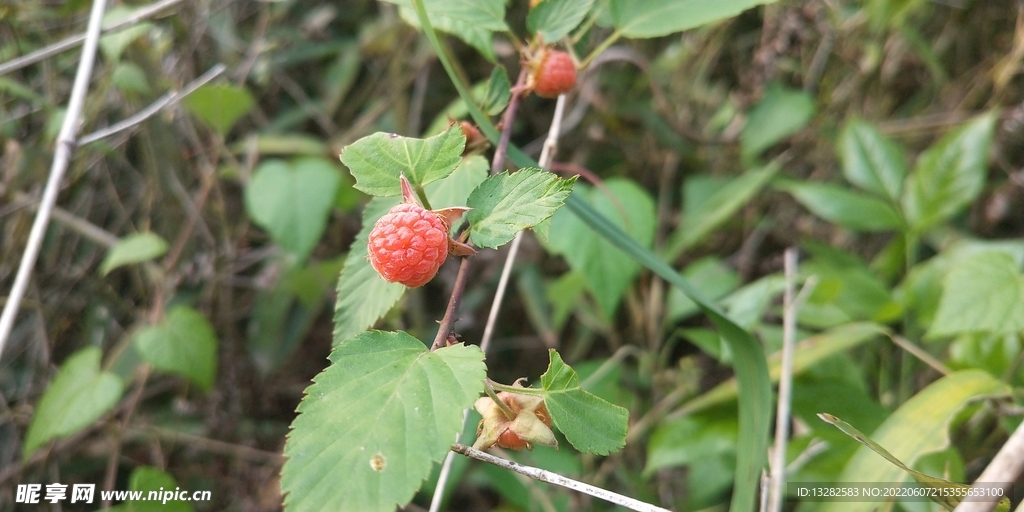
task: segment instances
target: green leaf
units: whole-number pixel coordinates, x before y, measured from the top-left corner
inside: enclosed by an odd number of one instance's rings
[[[738,433],[738,425],[735,415],[714,414],[715,411],[684,416],[662,423],[651,435],[647,448],[647,461],[643,473],[649,475],[662,468],[688,465],[698,466],[710,458],[726,454],[733,454],[736,448],[736,437]]]
[[[823,413],[818,415],[822,420],[833,425],[849,436],[907,473],[924,488],[932,489],[964,491],[972,486],[934,477],[909,467],[878,444],[873,441],[851,425],[832,415]],[[963,500],[955,492],[927,496],[933,501],[942,505],[948,510],[954,510]],[[1003,497],[994,510],[1005,512],[1009,511],[1010,503],[1008,498]]]
[[[611,0],[609,6],[613,24],[624,36],[632,38],[649,38],[662,36],[696,27],[723,19],[735,16],[746,10],[759,5],[773,2],[776,0]]]
[[[133,93],[148,94],[152,91],[144,71],[137,65],[127,62],[123,62],[116,65],[111,76],[111,81],[119,91]]]
[[[132,470],[128,484],[128,491],[141,491],[143,496],[148,497],[150,491],[174,493],[180,487],[175,479],[169,474],[154,467],[146,466],[139,466]],[[127,501],[122,504],[124,512],[186,512],[195,511],[189,501],[169,499],[164,503],[162,494],[157,494],[159,500],[143,500]],[[182,494],[190,498],[193,494],[191,490]]]
[[[929,337],[949,336],[963,333],[982,332],[997,334],[1016,334],[1024,330],[1024,280],[1014,259],[1005,253],[992,251],[977,254],[962,261],[949,272],[944,281],[942,297],[933,323],[928,332]]]
[[[509,102],[511,97],[511,84],[504,66],[498,65],[493,71],[487,83],[485,99],[484,98],[483,109],[490,115],[496,115],[500,113],[505,109]]]
[[[804,182],[791,182],[779,187],[790,193],[805,207],[819,217],[852,230],[874,232],[900,230],[904,225],[899,213],[888,203],[880,199],[833,184]]]
[[[100,371],[101,350],[96,347],[87,347],[68,357],[38,402],[26,434],[23,449],[23,459],[27,460],[31,454],[51,440],[70,436],[88,426],[112,409],[122,395],[123,385],[120,379],[111,373]]]
[[[563,255],[574,270],[584,274],[588,286],[601,308],[606,318],[612,317],[625,291],[639,273],[640,265],[589,228],[581,219],[562,208],[551,218],[548,245],[553,252]],[[654,203],[647,192],[631,181],[623,179],[613,179],[605,182],[605,187],[597,189],[579,185],[570,197],[578,197],[614,222],[618,226],[628,231],[645,247],[649,247],[653,241],[655,220]]]
[[[913,174],[909,176],[902,200],[904,211],[911,228],[923,232],[954,216],[975,200],[982,190],[986,179],[988,156],[997,117],[995,113],[990,113],[978,117],[946,136],[919,156]]]
[[[287,459],[280,475],[286,510],[339,510],[392,512],[397,505],[407,503],[430,472],[433,462],[443,458],[462,429],[462,410],[471,406],[482,390],[485,371],[482,353],[477,346],[454,345],[430,352],[422,342],[403,332],[368,331],[336,347],[331,355],[331,365],[317,376],[300,404],[284,450]]]
[[[378,196],[394,196],[402,194],[399,178],[402,172],[415,188],[450,175],[460,163],[466,140],[459,126],[455,125],[438,135],[425,139],[410,138],[381,132],[364,137],[344,148],[341,154],[341,160],[350,170],[357,182],[355,188],[367,194]]]
[[[576,178],[561,179],[551,173],[534,168],[526,168],[513,173],[504,172],[489,177],[469,195],[467,206],[474,209],[467,213],[467,220],[470,224],[470,241],[481,247],[496,248],[508,242],[521,230],[530,228],[550,217],[560,208],[571,191]]]
[[[489,169],[489,163],[479,154],[463,159],[462,163],[446,178],[432,183],[424,188],[432,207],[438,209],[456,206],[465,206],[470,195],[487,177]]]
[[[117,63],[126,48],[138,39],[152,32],[154,25],[148,22],[141,22],[102,36],[99,41],[99,46],[108,62]],[[104,26],[118,22],[127,18],[139,10],[122,6],[118,6],[109,10],[104,14],[103,21]]]
[[[880,426],[873,432],[874,444],[886,447],[886,453],[912,467],[922,455],[942,450],[949,445],[948,431],[952,420],[967,403],[981,397],[1008,393],[1011,389],[1007,385],[978,370],[967,370],[950,374],[931,384],[902,405]],[[837,481],[842,482],[905,482],[908,477],[899,466],[880,463],[879,455],[867,446],[860,448],[846,466]],[[876,509],[879,503],[865,502],[826,502],[820,511],[866,512]]]
[[[168,248],[167,244],[162,238],[155,234],[146,232],[125,236],[109,250],[99,269],[101,275],[106,275],[112,270],[121,266],[148,261],[164,254]]]
[[[800,130],[810,121],[816,110],[814,99],[807,92],[787,88],[777,84],[770,84],[767,89],[764,96],[750,112],[740,135],[743,158],[748,162],[770,147]]]
[[[341,181],[339,170],[324,158],[303,158],[290,163],[280,160],[267,160],[259,165],[245,191],[245,201],[248,214],[259,225],[268,231],[275,242],[302,260],[306,259],[318,243],[323,233]]]
[[[901,147],[887,138],[873,126],[858,118],[853,118],[844,125],[837,142],[837,148],[842,164],[842,171],[847,180],[859,187],[897,203],[902,193],[907,169],[906,159]]]
[[[531,9],[527,17],[527,29],[532,33],[540,35],[545,43],[551,44],[557,42],[576,28],[589,12],[594,0],[544,0]]]
[[[144,359],[159,370],[175,373],[189,379],[205,391],[211,391],[215,379],[217,364],[217,339],[213,327],[203,315],[191,308],[184,306],[177,306],[170,311],[162,322],[139,331],[134,338],[135,346]]]
[[[496,60],[490,34],[496,31],[502,32],[510,30],[504,20],[505,14],[505,0],[425,0],[423,3],[431,24],[437,29],[458,37],[475,48],[491,61]],[[382,0],[400,6],[400,14],[404,20],[417,27],[421,26],[411,0]]]
[[[712,192],[708,191],[705,187],[711,184],[706,177],[689,178],[684,185],[684,208],[681,228],[676,230],[670,241],[667,259],[672,260],[676,258],[686,250],[693,247],[722,224],[734,217],[737,211],[748,203],[779,170],[779,166],[774,163],[764,167],[747,171]]]
[[[208,84],[201,87],[184,99],[185,106],[194,114],[206,123],[215,131],[222,136],[226,136],[235,123],[252,109],[255,103],[254,99],[245,88],[222,84]]]
[[[719,299],[735,289],[741,283],[739,275],[720,260],[713,257],[705,257],[690,264],[682,273],[683,277],[687,278],[693,286],[707,297],[713,300]],[[699,307],[678,288],[669,289],[665,317],[665,323],[675,323],[692,315],[699,312]]]
[[[556,350],[549,349],[549,367],[541,377],[541,383],[545,393],[545,402],[554,424],[565,436],[572,446],[581,452],[605,455],[624,447],[628,424],[628,411],[624,408],[610,403],[582,389],[577,372],[564,363]]]
[[[759,476],[765,463],[768,446],[768,434],[772,413],[770,383],[764,353],[752,336],[726,317],[717,305],[707,300],[670,266],[581,198],[570,194],[566,201],[567,209],[611,244],[674,286],[679,288],[698,304],[718,330],[734,355],[734,366],[743,391],[738,408],[739,425],[738,448],[735,464],[735,484],[732,494],[731,508],[736,511],[747,511],[753,509],[758,487]],[[488,117],[473,104],[470,94],[459,78],[427,16],[422,0],[411,0],[426,36],[473,119],[492,143],[496,143],[501,136]],[[508,148],[508,158],[519,167],[537,166],[537,162],[513,145]]]

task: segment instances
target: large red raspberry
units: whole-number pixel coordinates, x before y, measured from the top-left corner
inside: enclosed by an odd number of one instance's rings
[[[531,77],[532,87],[535,93],[541,97],[554,98],[569,91],[575,86],[577,72],[575,64],[569,54],[563,51],[555,50],[548,50],[543,53],[539,62],[534,69]]]
[[[448,251],[448,227],[438,214],[412,203],[403,203],[394,207],[376,222],[370,233],[368,247],[370,264],[387,281],[400,283],[410,287],[419,287],[431,280],[447,257]]]

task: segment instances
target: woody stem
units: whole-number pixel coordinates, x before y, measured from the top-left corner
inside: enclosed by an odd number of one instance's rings
[[[452,328],[456,319],[455,317],[457,309],[467,282],[468,270],[470,258],[463,256],[448,305],[439,326],[438,331],[430,350],[436,350],[445,346],[445,342],[452,331]]]

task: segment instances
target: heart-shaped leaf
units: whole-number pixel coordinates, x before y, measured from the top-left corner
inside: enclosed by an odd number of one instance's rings
[[[217,340],[213,327],[203,315],[191,308],[184,306],[177,306],[170,311],[161,323],[144,329],[137,333],[134,340],[135,345],[142,357],[157,369],[178,374],[192,381],[205,391],[212,389],[217,367]]]
[[[222,136],[226,135],[238,120],[252,109],[255,104],[255,100],[245,88],[224,84],[208,84],[201,87],[185,98],[184,102],[190,111],[201,119]]]
[[[275,242],[302,260],[306,259],[315,247],[323,233],[341,181],[341,175],[333,164],[323,158],[302,158],[290,163],[280,160],[266,160],[258,167],[245,191],[246,208],[251,218],[270,233]]]
[[[552,217],[548,237],[548,245],[551,250],[563,256],[574,270],[584,274],[588,286],[607,318],[611,318],[625,291],[639,272],[639,264],[592,230],[581,219],[565,209],[561,209]],[[655,220],[654,203],[648,193],[632,182],[624,179],[607,180],[603,188],[577,186],[574,193],[621,228],[631,234],[635,240],[648,248],[653,240]]]

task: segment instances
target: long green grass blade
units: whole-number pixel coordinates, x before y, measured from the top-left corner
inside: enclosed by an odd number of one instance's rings
[[[754,509],[759,476],[766,459],[772,402],[769,375],[764,352],[751,335],[726,317],[722,311],[698,292],[676,271],[583,201],[570,195],[565,204],[568,208],[596,232],[650,270],[678,288],[699,306],[716,326],[732,350],[739,391],[739,428],[735,482],[730,511],[747,512]],[[448,57],[448,53],[430,23],[422,0],[412,1],[426,36],[438,55],[439,60],[466,104],[470,114],[481,130],[494,143],[498,142],[499,132],[474,102],[467,88],[459,79]],[[537,162],[511,144],[508,149],[508,159],[520,167],[538,166]]]

